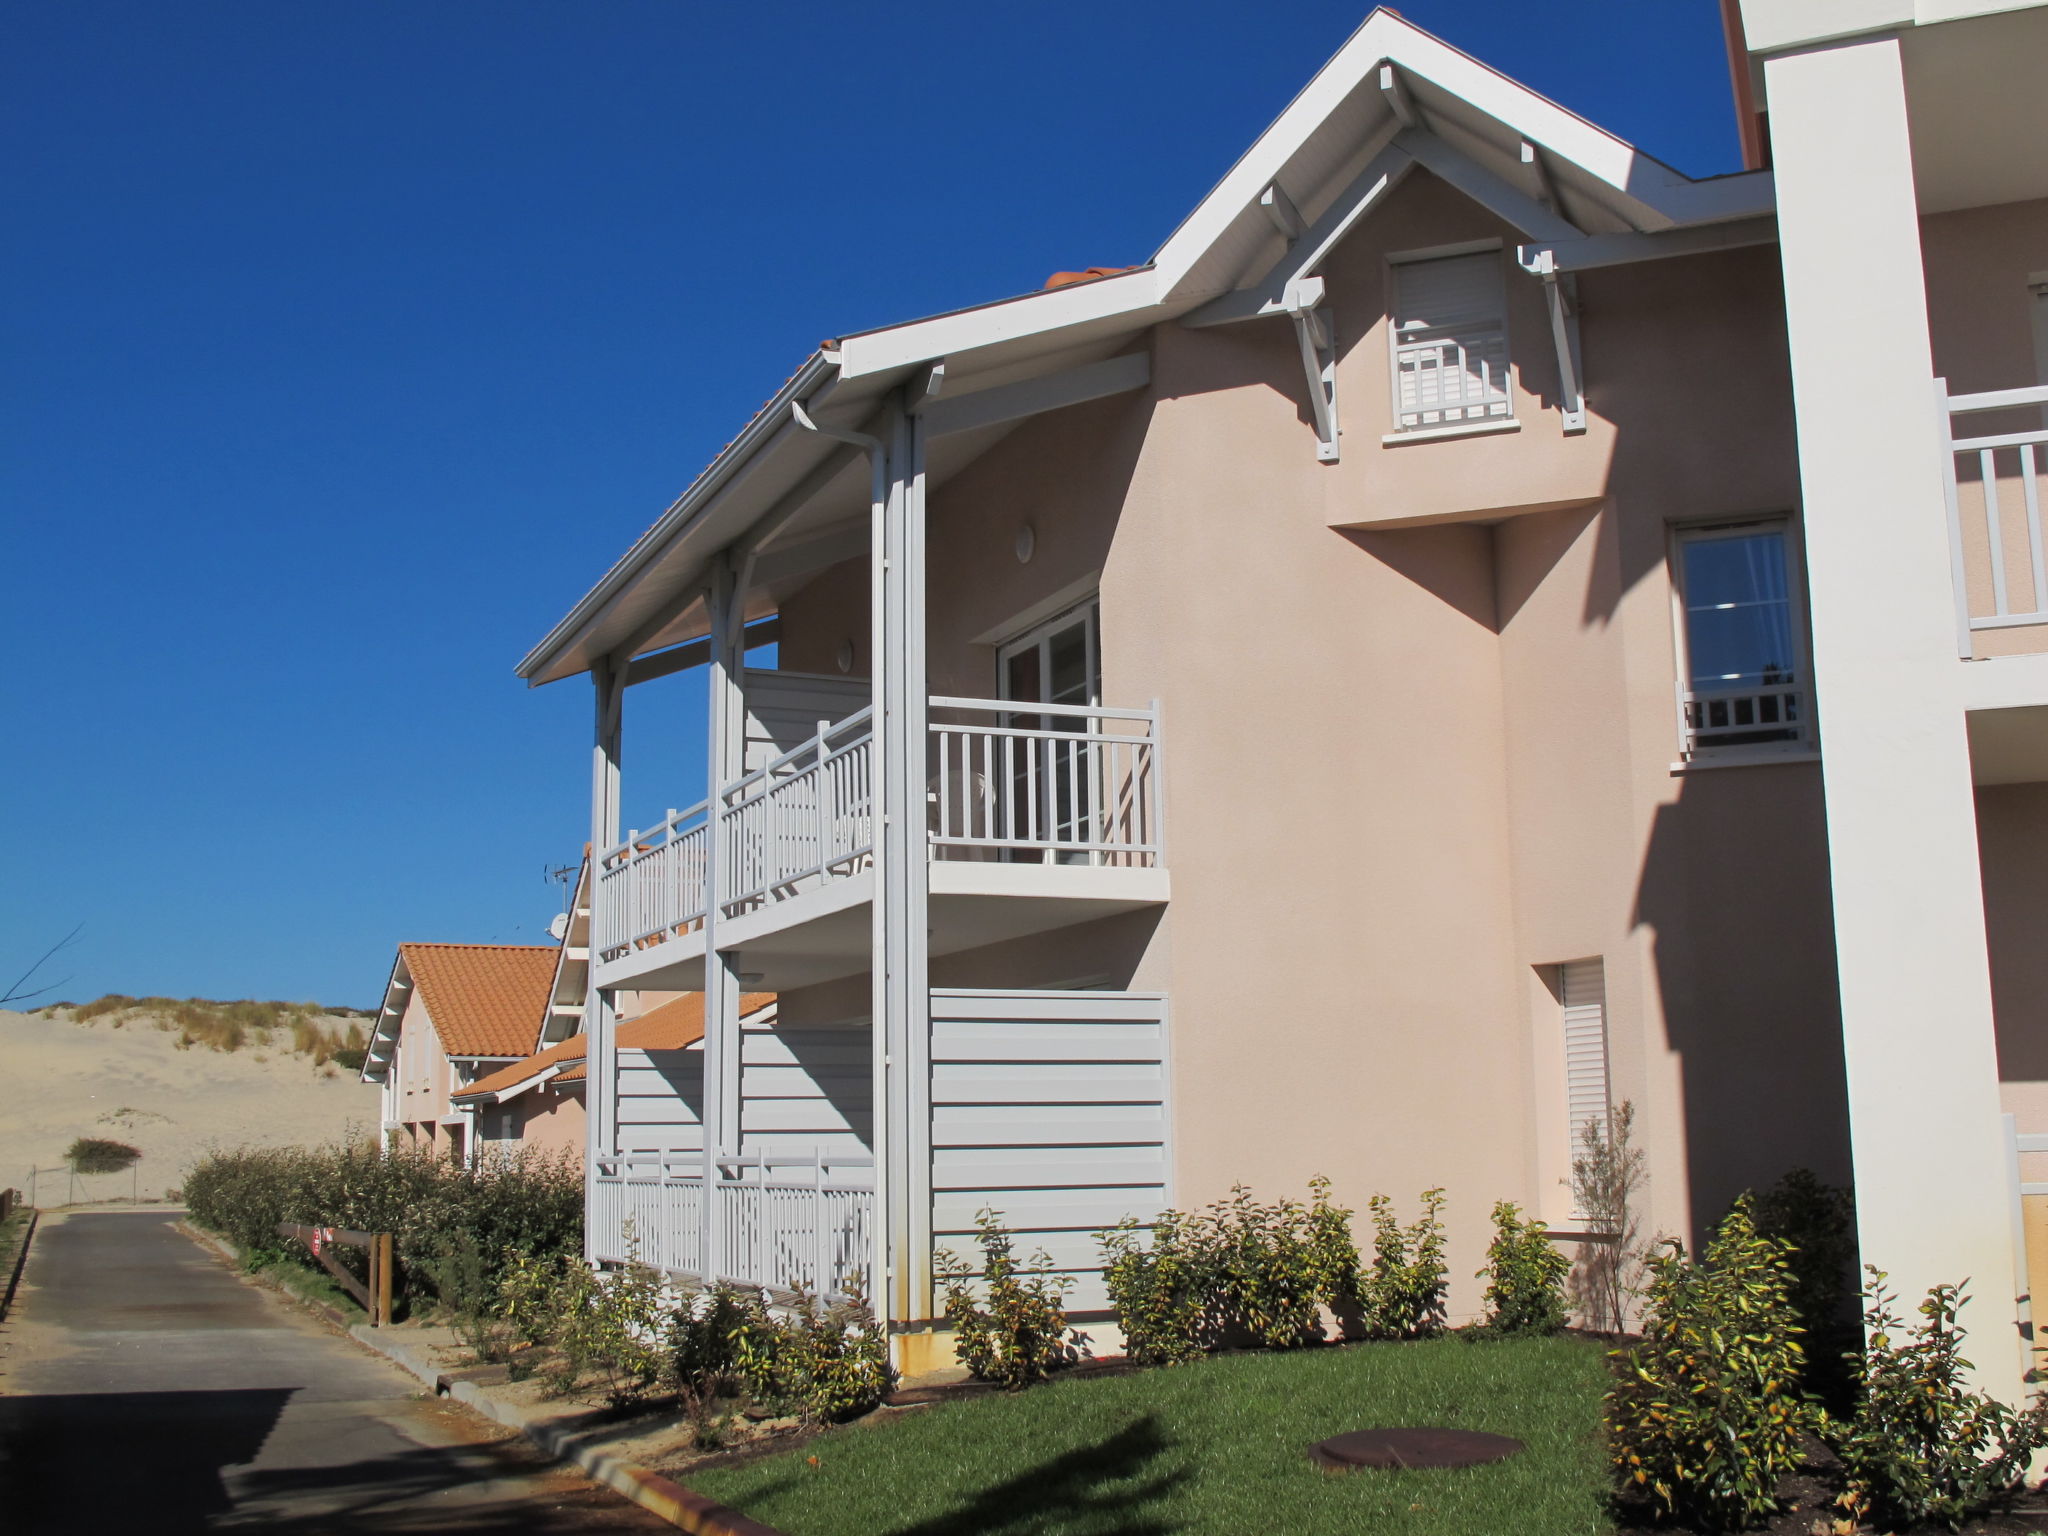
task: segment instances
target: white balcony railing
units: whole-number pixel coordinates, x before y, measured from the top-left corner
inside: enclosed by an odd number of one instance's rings
[[[822,725],[815,736],[725,789],[721,795],[719,899],[722,912],[737,913],[856,872],[870,862],[873,846],[872,710],[864,709],[834,725]]]
[[[720,1160],[708,1207],[702,1160],[696,1152],[630,1154],[597,1162],[588,1211],[592,1257],[607,1262],[638,1261],[673,1274],[822,1296],[845,1294],[853,1282],[870,1290],[873,1245],[872,1157],[864,1155],[839,1156],[814,1151],[795,1154],[757,1154]],[[707,1224],[707,1209],[715,1209],[718,1221]]]
[[[1163,863],[1158,712],[935,696],[927,757],[930,855],[934,859],[1156,868]],[[712,899],[726,917],[762,909],[861,872],[872,863],[875,818],[871,711],[862,709],[725,788],[718,798],[717,892],[706,892],[710,825],[703,805],[673,814],[648,832],[636,831],[600,856],[593,917],[593,947],[605,962],[698,928]]]
[[[1405,432],[1509,418],[1511,406],[1506,330],[1499,322],[1489,321],[1452,326],[1422,328],[1411,322],[1395,343],[1394,363],[1398,426]]]
[[[623,843],[601,855],[592,914],[592,944],[599,957],[610,960],[637,947],[664,941],[700,925],[706,909],[706,877],[709,828],[706,819],[708,801],[681,812],[673,812],[652,830],[631,832]]]
[[[2048,387],[1948,396],[1945,381],[1937,380],[1936,389],[1946,447],[1944,461],[1956,610],[1963,654],[1971,655],[1970,632],[2048,622],[2048,547],[2043,541],[2042,504],[2048,497]],[[1955,429],[1959,417],[2003,412],[1998,423],[2016,430],[1960,437]]]
[[[1688,752],[1695,754],[1717,748],[1786,746],[1797,747],[1807,739],[1802,710],[1803,688],[1787,683],[1707,691],[1680,690]]]
[[[932,856],[940,860],[973,859],[1153,867],[1162,857],[1157,760],[1157,710],[1123,710],[935,696],[930,727],[932,746],[928,786]]]

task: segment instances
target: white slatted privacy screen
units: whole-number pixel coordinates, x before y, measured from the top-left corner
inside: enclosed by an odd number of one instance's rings
[[[1511,404],[1502,255],[1496,250],[1481,253],[1401,262],[1393,266],[1393,359],[1396,420],[1401,431],[1422,430],[1510,417]]]
[[[1130,1215],[1149,1222],[1170,1202],[1165,1059],[1166,1003],[1160,994],[1101,991],[934,990],[931,997],[933,1216],[934,1245],[972,1259],[975,1215],[985,1206],[1001,1212],[1021,1260],[1040,1247],[1077,1283],[1066,1304],[1076,1314],[1107,1310],[1095,1232]]]
[[[1603,1137],[1609,1129],[1610,1097],[1603,960],[1597,958],[1566,963],[1558,967],[1558,989],[1563,1029],[1569,1153],[1579,1155],[1587,1122],[1595,1123]]]

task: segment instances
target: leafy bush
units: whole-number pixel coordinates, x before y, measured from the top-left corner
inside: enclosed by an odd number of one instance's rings
[[[558,1326],[566,1266],[582,1267],[580,1262],[558,1253],[542,1254],[516,1251],[508,1255],[499,1272],[494,1311],[517,1343],[533,1348],[549,1341]]]
[[[1133,1217],[1097,1235],[1104,1249],[1104,1278],[1108,1295],[1124,1338],[1127,1358],[1140,1365],[1172,1365],[1201,1357],[1209,1347],[1210,1330],[1208,1316],[1211,1270],[1195,1220],[1179,1212],[1167,1209],[1148,1230]]]
[[[1445,1320],[1445,1300],[1448,1278],[1444,1255],[1444,1227],[1438,1216],[1446,1200],[1443,1189],[1431,1189],[1422,1195],[1423,1213],[1413,1225],[1403,1230],[1393,1214],[1391,1201],[1384,1195],[1374,1195],[1369,1202],[1374,1228],[1374,1263],[1365,1283],[1364,1331],[1368,1337],[1379,1339],[1412,1339],[1432,1336],[1442,1330]]]
[[[637,1260],[637,1244],[629,1230],[626,1243],[628,1262],[598,1275],[581,1265],[573,1266],[556,1298],[557,1345],[563,1360],[554,1384],[571,1383],[594,1371],[601,1380],[608,1399],[614,1406],[634,1402],[646,1396],[666,1375],[671,1360],[664,1346],[673,1307],[664,1275]]]
[[[1738,1529],[1776,1512],[1778,1482],[1798,1463],[1800,1436],[1819,1421],[1813,1406],[1800,1394],[1803,1331],[1788,1298],[1793,1282],[1783,1241],[1759,1234],[1746,1196],[1723,1218],[1700,1263],[1689,1262],[1680,1243],[1667,1239],[1668,1252],[1651,1258],[1643,1343],[1612,1355],[1618,1378],[1605,1400],[1611,1462],[1621,1495],[1645,1501],[1656,1516],[1694,1522],[1712,1530]]]
[[[1548,1239],[1544,1223],[1534,1218],[1524,1220],[1518,1204],[1498,1200],[1491,1211],[1494,1231],[1485,1266],[1476,1275],[1489,1282],[1484,1296],[1487,1310],[1483,1333],[1498,1336],[1556,1333],[1568,1322],[1563,1286],[1572,1264]]]
[[[67,1150],[64,1157],[74,1173],[85,1175],[112,1173],[128,1170],[141,1156],[140,1150],[130,1145],[111,1140],[95,1138],[76,1138]]]
[[[1792,1277],[1789,1299],[1810,1333],[1818,1333],[1847,1318],[1857,1254],[1852,1193],[1846,1188],[1827,1184],[1809,1169],[1794,1168],[1769,1189],[1751,1195],[1751,1206],[1759,1232],[1789,1244],[1787,1257]]]
[[[981,1251],[981,1298],[976,1297],[972,1265],[945,1250],[936,1255],[938,1276],[947,1282],[946,1317],[954,1326],[956,1354],[976,1379],[995,1382],[1013,1391],[1035,1383],[1079,1359],[1078,1337],[1066,1319],[1063,1299],[1073,1283],[1070,1277],[1052,1273],[1050,1257],[1040,1251],[1021,1267],[1014,1256],[1012,1237],[995,1211],[985,1208],[976,1215],[977,1244]]]
[[[469,1349],[479,1363],[502,1362],[508,1354],[513,1331],[499,1313],[499,1285],[472,1235],[459,1230],[447,1234],[421,1267],[438,1298],[459,1341]]]
[[[1140,1364],[1173,1364],[1234,1342],[1289,1349],[1323,1339],[1322,1312],[1327,1308],[1348,1336],[1421,1337],[1442,1327],[1445,1283],[1441,1190],[1426,1193],[1424,1216],[1411,1228],[1401,1229],[1384,1197],[1373,1199],[1380,1258],[1371,1274],[1362,1274],[1348,1209],[1334,1203],[1327,1178],[1311,1179],[1312,1201],[1257,1202],[1243,1185],[1197,1214],[1166,1210],[1149,1228],[1131,1219],[1096,1235],[1103,1248],[1105,1283],[1130,1359]]]
[[[1632,1144],[1634,1105],[1625,1099],[1613,1112],[1606,1126],[1591,1118],[1580,1127],[1580,1149],[1574,1157],[1569,1182],[1575,1208],[1593,1231],[1606,1235],[1609,1241],[1583,1244],[1570,1281],[1571,1298],[1588,1328],[1615,1334],[1626,1330],[1633,1302],[1640,1293],[1647,1267],[1647,1249],[1643,1240],[1639,1200],[1647,1175],[1646,1155]]]
[[[783,1326],[775,1342],[775,1382],[784,1405],[793,1407],[810,1423],[834,1423],[864,1414],[878,1406],[895,1387],[896,1376],[889,1363],[886,1335],[877,1323],[865,1297],[856,1285],[847,1299],[821,1306],[799,1291],[792,1320]]]
[[[252,1262],[284,1254],[288,1243],[275,1232],[280,1223],[394,1232],[402,1295],[423,1300],[436,1297],[428,1268],[461,1233],[471,1242],[495,1285],[510,1254],[581,1255],[584,1181],[572,1155],[549,1155],[529,1149],[492,1150],[472,1168],[420,1148],[359,1142],[312,1148],[248,1148],[214,1151],[195,1164],[183,1183],[191,1220],[236,1244]],[[366,1279],[366,1255],[343,1247],[336,1256]]]
[[[2032,1454],[2048,1446],[2048,1411],[2039,1402],[2023,1412],[1968,1389],[1962,1375],[1971,1365],[1959,1354],[1964,1334],[1956,1319],[1967,1298],[1959,1285],[1937,1285],[1917,1308],[1923,1320],[1898,1342],[1902,1325],[1883,1271],[1871,1266],[1865,1296],[1866,1347],[1855,1366],[1860,1399],[1856,1414],[1836,1435],[1836,1447],[1847,1476],[1839,1506],[1859,1524],[1890,1530],[1929,1520],[1957,1529],[1971,1516],[1997,1506],[2022,1485]]]

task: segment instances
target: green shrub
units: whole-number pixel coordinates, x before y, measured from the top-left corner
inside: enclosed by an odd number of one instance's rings
[[[1606,1124],[1590,1118],[1579,1128],[1579,1148],[1573,1159],[1569,1184],[1575,1208],[1593,1230],[1609,1240],[1582,1244],[1569,1284],[1572,1301],[1588,1329],[1616,1334],[1625,1331],[1646,1273],[1647,1253],[1641,1226],[1640,1196],[1648,1174],[1645,1154],[1633,1145],[1634,1104],[1626,1100],[1614,1108]]]
[[[1309,1239],[1306,1210],[1296,1201],[1283,1200],[1268,1204],[1254,1201],[1245,1186],[1235,1185],[1227,1199],[1210,1205],[1203,1217],[1218,1312],[1213,1333],[1223,1343],[1239,1335],[1262,1347],[1284,1349],[1320,1340],[1320,1269]]]
[[[1423,1213],[1413,1225],[1403,1230],[1393,1214],[1391,1201],[1384,1195],[1374,1195],[1369,1202],[1374,1228],[1374,1262],[1364,1282],[1364,1330],[1367,1337],[1378,1339],[1412,1339],[1432,1336],[1443,1329],[1448,1278],[1444,1254],[1444,1227],[1438,1216],[1445,1202],[1444,1190],[1434,1188],[1422,1194]]]
[[[470,1233],[459,1229],[445,1235],[432,1254],[421,1266],[459,1341],[468,1348],[479,1363],[499,1363],[508,1357],[513,1332],[499,1312],[499,1283]]]
[[[1833,1436],[1847,1479],[1839,1506],[1859,1524],[1888,1530],[1932,1520],[1957,1530],[1969,1517],[1997,1506],[2022,1485],[2031,1455],[2048,1446],[2048,1414],[2039,1401],[2023,1412],[1968,1389],[1963,1374],[1971,1365],[1960,1353],[1964,1333],[1956,1319],[1967,1298],[1959,1285],[1937,1285],[1917,1308],[1924,1320],[1900,1341],[1901,1325],[1883,1272],[1872,1265],[1864,1294],[1866,1347],[1854,1364],[1860,1400],[1854,1417]]]
[[[627,1263],[597,1274],[578,1264],[557,1295],[557,1344],[563,1360],[555,1383],[574,1382],[595,1372],[610,1403],[620,1405],[640,1401],[666,1377],[671,1360],[665,1344],[673,1308],[665,1275],[637,1260],[637,1242],[629,1229],[626,1235]]]
[[[1736,1530],[1776,1512],[1778,1482],[1798,1464],[1800,1437],[1819,1417],[1799,1388],[1804,1364],[1800,1325],[1788,1297],[1793,1282],[1783,1242],[1758,1233],[1746,1196],[1723,1218],[1700,1263],[1689,1262],[1680,1243],[1668,1239],[1669,1252],[1651,1259],[1642,1344],[1613,1354],[1617,1378],[1605,1401],[1611,1461],[1620,1494],[1646,1503],[1657,1517],[1690,1521],[1713,1530]]]
[[[775,1376],[785,1403],[792,1406],[810,1423],[836,1423],[874,1410],[894,1388],[897,1377],[889,1363],[886,1335],[877,1323],[865,1297],[856,1284],[846,1299],[821,1306],[799,1291],[792,1319],[782,1330],[777,1341],[778,1366]]]
[[[1180,1212],[1167,1209],[1148,1230],[1132,1218],[1097,1235],[1104,1249],[1104,1281],[1131,1361],[1141,1365],[1172,1365],[1201,1357],[1209,1347],[1212,1332],[1209,1321],[1212,1271],[1195,1222]]]
[[[427,1268],[458,1234],[467,1235],[495,1285],[510,1254],[580,1255],[582,1246],[583,1178],[572,1154],[549,1155],[526,1148],[488,1152],[472,1168],[424,1149],[398,1145],[385,1150],[368,1141],[320,1146],[214,1150],[194,1165],[183,1185],[192,1221],[225,1237],[253,1260],[284,1253],[290,1245],[275,1232],[280,1223],[395,1233],[401,1295],[430,1300],[436,1296]],[[366,1255],[344,1247],[335,1256],[366,1279]]]
[[[494,1310],[518,1343],[532,1348],[551,1341],[559,1322],[565,1266],[583,1267],[580,1262],[558,1253],[545,1254],[516,1251],[508,1256],[498,1275]]]
[[[936,1255],[938,1276],[948,1284],[945,1314],[955,1331],[955,1352],[975,1378],[1017,1390],[1042,1380],[1079,1359],[1078,1338],[1064,1314],[1064,1296],[1073,1284],[1071,1277],[1053,1274],[1050,1258],[1041,1251],[1023,1266],[1014,1258],[1012,1237],[995,1211],[985,1208],[976,1215],[977,1244],[981,1251],[981,1296],[977,1298],[973,1266],[944,1249]]]
[[[1486,1316],[1481,1332],[1495,1336],[1550,1334],[1561,1330],[1567,1322],[1564,1283],[1572,1264],[1547,1238],[1545,1223],[1535,1218],[1524,1220],[1518,1204],[1498,1200],[1492,1210],[1494,1234],[1488,1250],[1486,1264],[1476,1276],[1489,1281],[1485,1292]]]
[[[1351,1228],[1352,1210],[1333,1203],[1329,1178],[1319,1175],[1310,1179],[1311,1203],[1307,1212],[1305,1237],[1308,1265],[1319,1301],[1330,1310],[1347,1337],[1362,1330],[1365,1310],[1364,1283],[1357,1246]]]
[[[1848,1320],[1857,1252],[1852,1193],[1846,1188],[1827,1184],[1807,1168],[1794,1168],[1767,1190],[1752,1193],[1751,1204],[1758,1231],[1789,1244],[1787,1258],[1792,1278],[1789,1299],[1811,1335]]]
[[[113,1173],[127,1170],[142,1156],[140,1150],[127,1144],[100,1138],[76,1138],[67,1150],[64,1157],[74,1173],[85,1175]]]
[[[761,1293],[721,1283],[678,1308],[671,1320],[668,1341],[674,1377],[684,1391],[707,1396],[726,1395],[745,1385],[749,1378],[761,1378],[768,1368],[763,1364],[772,1351],[777,1328],[767,1311]]]

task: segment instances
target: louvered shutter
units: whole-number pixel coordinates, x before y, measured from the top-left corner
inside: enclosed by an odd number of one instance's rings
[[[1483,253],[1399,263],[1394,268],[1394,334],[1397,422],[1406,431],[1509,416],[1510,405],[1504,287],[1499,253]]]
[[[1608,1132],[1610,1104],[1603,960],[1593,959],[1568,963],[1559,967],[1564,1041],[1567,1110],[1571,1152],[1575,1156],[1581,1154],[1585,1125],[1592,1120],[1603,1137]]]

